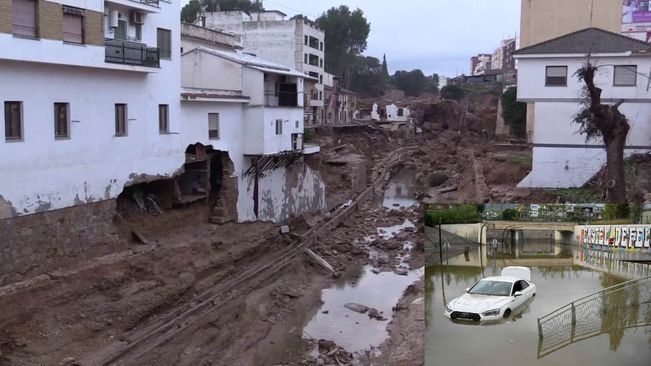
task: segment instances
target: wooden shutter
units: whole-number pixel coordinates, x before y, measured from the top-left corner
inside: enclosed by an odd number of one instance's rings
[[[32,0],[12,0],[12,30],[13,34],[32,37],[36,37],[36,1]]]
[[[171,58],[171,31],[159,28],[157,30],[157,46],[160,51],[160,58]]]
[[[63,41],[67,42],[83,44],[83,18],[82,16],[64,13],[63,18]]]

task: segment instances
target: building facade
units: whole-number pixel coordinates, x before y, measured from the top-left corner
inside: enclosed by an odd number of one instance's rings
[[[585,65],[589,57],[591,64],[601,65],[596,80],[597,86],[602,89],[602,101],[611,104],[624,99],[619,109],[628,118],[631,128],[626,141],[625,156],[635,153],[648,153],[651,149],[651,125],[647,119],[651,114],[651,92],[647,87],[649,78],[644,76],[651,68],[651,58],[647,53],[651,47],[647,43],[618,34],[595,28],[590,28],[519,50],[515,56],[518,61],[518,100],[529,103],[529,111],[533,117],[531,136],[533,147],[533,165],[531,173],[520,183],[519,187],[565,188],[582,186],[605,165],[606,157],[603,140],[586,141],[585,135],[578,134],[579,126],[572,122],[584,99],[584,85],[575,75],[576,71]]]
[[[325,76],[325,35],[323,31],[317,28],[315,24],[305,19],[296,19],[286,20],[286,14],[279,11],[270,11],[249,14],[239,11],[205,13],[205,27],[219,29],[235,33],[242,36],[243,47],[245,51],[267,60],[292,68],[312,77],[315,81],[311,87],[305,90],[307,103],[305,107],[305,123],[311,125],[322,124],[325,119],[324,100],[325,89],[323,80]]]
[[[324,100],[325,118],[324,123],[330,125],[338,125],[351,123],[353,121],[354,113],[357,107],[357,93],[356,93],[341,86],[340,80],[333,75],[326,73],[324,78],[325,96]]]
[[[177,99],[180,86],[180,61],[179,2],[175,1],[90,0],[86,1],[0,0],[0,97],[4,111],[4,136],[0,141],[0,218],[14,217],[116,198],[126,185],[159,177],[170,177],[183,167],[184,154],[180,144],[180,104]]]
[[[186,50],[182,56],[181,68],[183,89],[181,95],[181,115],[185,123],[181,138],[183,146],[187,146],[186,167],[197,165],[204,170],[212,172],[217,178],[212,179],[202,178],[208,183],[198,184],[209,188],[215,203],[211,220],[217,223],[233,220],[240,221],[260,220],[284,223],[290,216],[325,209],[325,187],[318,174],[303,162],[303,155],[318,153],[318,146],[303,145],[304,123],[303,97],[304,79],[311,79],[299,71],[246,54],[203,47],[191,48],[196,40],[183,34],[182,44]]]
[[[521,7],[520,46],[526,47],[573,32],[587,28],[595,27],[610,31],[620,33],[622,26],[622,0],[616,0],[522,0]]]
[[[492,60],[493,54],[479,54],[476,56],[471,57],[470,64],[471,70],[470,68],[471,75],[482,75],[487,71],[492,69]]]

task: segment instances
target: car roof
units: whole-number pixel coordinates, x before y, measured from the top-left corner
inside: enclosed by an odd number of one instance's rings
[[[482,279],[482,280],[486,280],[497,281],[514,283],[520,280],[522,280],[527,282],[529,282],[523,279],[511,276],[493,276],[491,277],[487,277]]]

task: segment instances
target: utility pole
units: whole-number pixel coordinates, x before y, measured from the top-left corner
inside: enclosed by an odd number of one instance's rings
[[[439,223],[438,227],[439,231],[439,246],[440,262],[441,266],[443,264],[442,247],[442,231],[441,227],[442,223],[442,218],[439,218]]]

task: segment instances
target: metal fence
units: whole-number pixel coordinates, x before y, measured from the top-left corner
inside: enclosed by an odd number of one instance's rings
[[[651,325],[651,277],[625,282],[605,289],[574,301],[538,319],[538,331],[539,335],[538,350],[538,358],[541,358],[569,345],[580,341],[606,333],[611,336],[611,348],[617,348],[624,334],[625,329]]]

